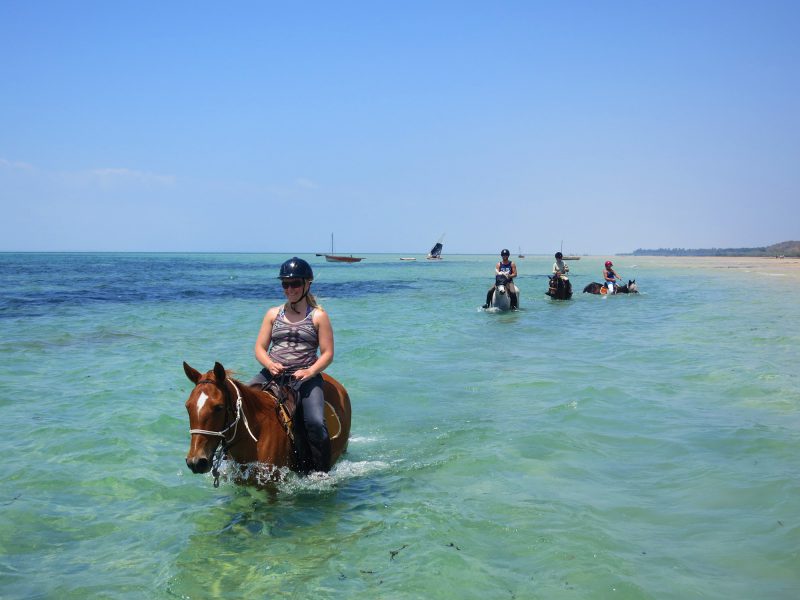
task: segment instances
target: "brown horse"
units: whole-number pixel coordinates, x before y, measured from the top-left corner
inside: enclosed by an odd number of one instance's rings
[[[630,294],[628,293],[638,294],[638,287],[635,279],[633,280],[629,280],[627,284],[623,285],[615,285],[615,294]],[[605,285],[597,282],[592,282],[583,288],[583,293],[600,294],[602,295],[607,294],[607,289]]]
[[[555,276],[549,276],[549,286],[546,295],[547,295],[554,299],[561,300],[571,299],[572,295],[572,288],[571,283],[566,276],[553,275]]]
[[[300,464],[287,428],[282,424],[285,420],[281,405],[275,396],[232,379],[220,363],[216,362],[213,370],[202,374],[184,362],[183,367],[187,376],[195,385],[186,402],[189,419],[191,441],[185,464],[195,473],[206,473],[213,468],[214,482],[218,486],[218,466],[224,456],[241,465],[257,464],[266,467],[236,479],[246,483],[260,483],[280,479],[282,469],[300,470]],[[348,393],[342,385],[332,377],[323,373],[323,391],[326,404],[325,415],[331,442],[331,466],[346,450],[351,426],[351,407]]]

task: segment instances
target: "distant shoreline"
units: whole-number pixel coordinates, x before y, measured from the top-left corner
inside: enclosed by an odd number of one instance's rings
[[[699,249],[671,248],[645,249],[640,248],[631,253],[632,256],[664,256],[727,257],[800,257],[800,241],[786,241],[768,246],[744,248],[721,248]]]

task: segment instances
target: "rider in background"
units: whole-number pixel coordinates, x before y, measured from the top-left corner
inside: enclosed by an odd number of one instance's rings
[[[555,253],[555,257],[556,261],[553,266],[553,274],[559,276],[566,276],[569,271],[569,267],[563,260],[563,256],[560,251]]]
[[[328,314],[319,306],[310,291],[313,275],[311,267],[305,260],[295,257],[284,262],[280,267],[279,276],[286,300],[284,304],[269,309],[265,315],[255,345],[255,356],[264,368],[248,384],[260,388],[275,378],[298,391],[297,417],[302,419],[309,448],[298,447],[303,461],[302,470],[329,471],[331,464],[331,444],[324,416],[324,403],[322,371],[332,363],[334,355],[334,341],[332,328]]]
[[[517,269],[515,263],[509,260],[510,252],[507,248],[501,251],[501,261],[497,263],[495,269],[496,275],[504,275],[509,279],[508,288],[510,296],[512,310],[517,310],[518,306],[518,296],[516,287],[513,280],[517,275]],[[484,309],[489,308],[492,300],[492,296],[496,286],[492,286],[488,291],[485,305],[483,307]]]
[[[621,277],[615,272],[613,268],[613,264],[610,260],[605,262],[605,267],[603,271],[603,275],[605,284],[607,288],[609,294],[615,293],[615,286],[617,282]]]

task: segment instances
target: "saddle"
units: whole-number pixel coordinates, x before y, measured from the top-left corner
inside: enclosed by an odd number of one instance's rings
[[[272,379],[261,386],[261,390],[266,392],[275,398],[275,405],[276,415],[290,442],[293,454],[300,465],[308,466],[309,452],[302,431],[299,438],[295,436],[294,427],[294,420],[298,405],[299,393],[291,384],[282,383]],[[326,399],[324,403],[324,417],[331,441],[337,439],[342,432],[342,423],[332,404]]]

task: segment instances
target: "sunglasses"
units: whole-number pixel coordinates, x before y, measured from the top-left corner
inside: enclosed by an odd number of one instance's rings
[[[291,281],[282,281],[281,284],[283,288],[284,289],[295,288],[299,288],[303,286],[304,282],[305,281],[299,280],[293,280]]]

